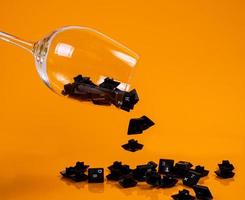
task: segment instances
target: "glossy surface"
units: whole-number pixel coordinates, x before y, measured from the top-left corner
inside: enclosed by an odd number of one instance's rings
[[[137,188],[122,189],[116,184],[107,182],[103,184],[73,184],[60,178],[59,171],[79,160],[84,161],[94,167],[107,167],[115,160],[120,160],[133,166],[152,160],[156,161],[160,158],[172,158],[176,160],[186,160],[203,165],[210,170],[209,178],[204,178],[200,183],[208,186],[216,200],[243,199],[245,184],[245,121],[244,36],[244,3],[240,1],[149,1],[126,1],[121,2],[109,0],[102,1],[42,1],[43,8],[39,2],[25,0],[21,1],[3,1],[0,8],[1,30],[35,41],[54,29],[66,25],[73,24],[89,26],[107,34],[138,52],[141,58],[132,80],[133,87],[137,88],[140,96],[140,101],[133,112],[128,113],[112,108],[97,107],[68,100],[52,93],[40,80],[34,67],[33,59],[30,54],[0,41],[0,58],[1,73],[0,86],[1,116],[0,136],[0,200],[65,200],[69,199],[76,200],[82,199],[97,200],[105,199],[150,200],[172,199],[169,197],[184,187],[180,184],[174,189],[151,189],[142,183]],[[144,150],[134,153],[124,151],[120,146],[130,138],[126,135],[129,118],[139,117],[145,114],[157,124],[134,138],[144,145]],[[228,159],[236,166],[234,179],[221,181],[215,177],[214,171],[222,159]]]

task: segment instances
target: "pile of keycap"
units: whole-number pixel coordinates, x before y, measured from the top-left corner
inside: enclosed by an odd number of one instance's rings
[[[158,164],[152,161],[142,165],[138,165],[135,169],[131,169],[129,165],[123,164],[116,160],[112,165],[108,167],[109,173],[106,177],[108,181],[118,181],[123,188],[135,187],[140,182],[144,182],[155,188],[167,188],[174,187],[180,180],[184,186],[185,185],[193,189],[197,197],[190,195],[189,191],[185,189],[176,194],[172,195],[173,200],[195,200],[193,199],[208,200],[213,198],[213,197],[208,187],[202,185],[198,185],[199,180],[209,174],[209,171],[202,166],[194,166],[189,162],[183,161],[175,162],[171,159],[160,159]],[[97,85],[92,82],[89,77],[84,77],[80,75],[74,78],[74,82],[64,85],[63,95],[82,101],[90,101],[98,105],[114,105],[122,110],[129,111],[133,109],[135,104],[140,100],[135,89],[128,92],[118,89],[118,87],[121,83],[110,78],[105,78],[101,84]],[[77,162],[75,166],[71,166],[60,172],[62,176],[77,182],[83,181],[87,181],[90,183],[104,183],[104,168],[90,168],[82,162]],[[140,134],[147,129],[154,125],[154,122],[146,116],[143,116],[139,118],[134,118],[130,120],[128,128],[128,135]],[[233,172],[234,167],[228,160],[224,160],[221,164],[218,164],[219,168],[215,173],[218,177],[226,179],[231,178],[236,174]],[[122,148],[131,152],[135,152],[142,149],[144,145],[139,143],[134,139],[130,139],[127,143],[122,145]]]
[[[196,199],[204,200],[208,200],[213,198],[212,194],[207,186],[198,185],[199,180],[203,177],[208,176],[209,172],[204,167],[199,165],[192,169],[193,165],[189,162],[181,161],[174,163],[174,160],[170,159],[160,159],[158,164],[152,161],[145,164],[136,166],[137,167],[131,170],[130,165],[122,164],[122,162],[116,161],[110,166],[108,167],[109,173],[106,177],[108,181],[117,181],[124,188],[136,187],[139,182],[144,182],[155,188],[167,188],[174,187],[180,180],[183,185],[187,186],[193,189],[196,194]],[[104,168],[89,168],[89,166],[84,164],[84,162],[77,162],[75,166],[66,168],[66,169],[60,173],[65,177],[77,182],[83,181],[87,181],[90,183],[100,183],[104,182]],[[219,178],[225,178],[223,179],[232,178],[235,174],[233,171],[234,167],[228,160],[224,160],[221,164],[218,164],[219,168],[215,173],[217,174]],[[191,195],[188,190],[184,189],[177,194],[172,195],[173,200],[194,200],[195,197]]]
[[[118,87],[121,83],[110,78],[105,78],[103,82],[101,84],[97,85],[91,81],[89,77],[84,77],[81,75],[77,75],[79,76],[74,77],[74,81],[75,82],[64,85],[64,89],[62,92],[62,94],[71,98],[76,99],[82,101],[90,101],[95,104],[98,105],[110,105],[112,104],[121,109],[129,112],[129,111],[133,109],[135,104],[139,101],[138,95],[135,89],[134,89],[129,92],[118,89]]]

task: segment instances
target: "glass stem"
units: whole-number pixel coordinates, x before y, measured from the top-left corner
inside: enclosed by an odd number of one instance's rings
[[[34,43],[23,40],[16,37],[7,33],[0,31],[0,40],[2,40],[9,43],[22,48],[26,50],[32,54],[33,54],[33,49]]]

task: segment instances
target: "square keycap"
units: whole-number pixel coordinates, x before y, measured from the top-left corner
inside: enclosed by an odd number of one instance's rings
[[[100,183],[104,182],[104,169],[102,168],[89,168],[88,171],[88,182],[91,183]]]

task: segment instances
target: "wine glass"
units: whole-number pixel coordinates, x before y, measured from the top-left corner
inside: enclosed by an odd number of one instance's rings
[[[128,48],[107,36],[91,28],[76,26],[66,26],[54,31],[42,39],[36,42],[29,42],[18,38],[12,35],[0,31],[0,39],[20,47],[31,53],[34,57],[36,68],[40,77],[47,86],[53,91],[58,94],[61,94],[65,84],[73,82],[73,78],[78,75],[81,74],[91,78],[94,83],[99,84],[107,77],[109,77],[121,82],[119,86],[120,90],[128,91],[130,86],[129,84],[132,73],[138,61],[138,55]]]

